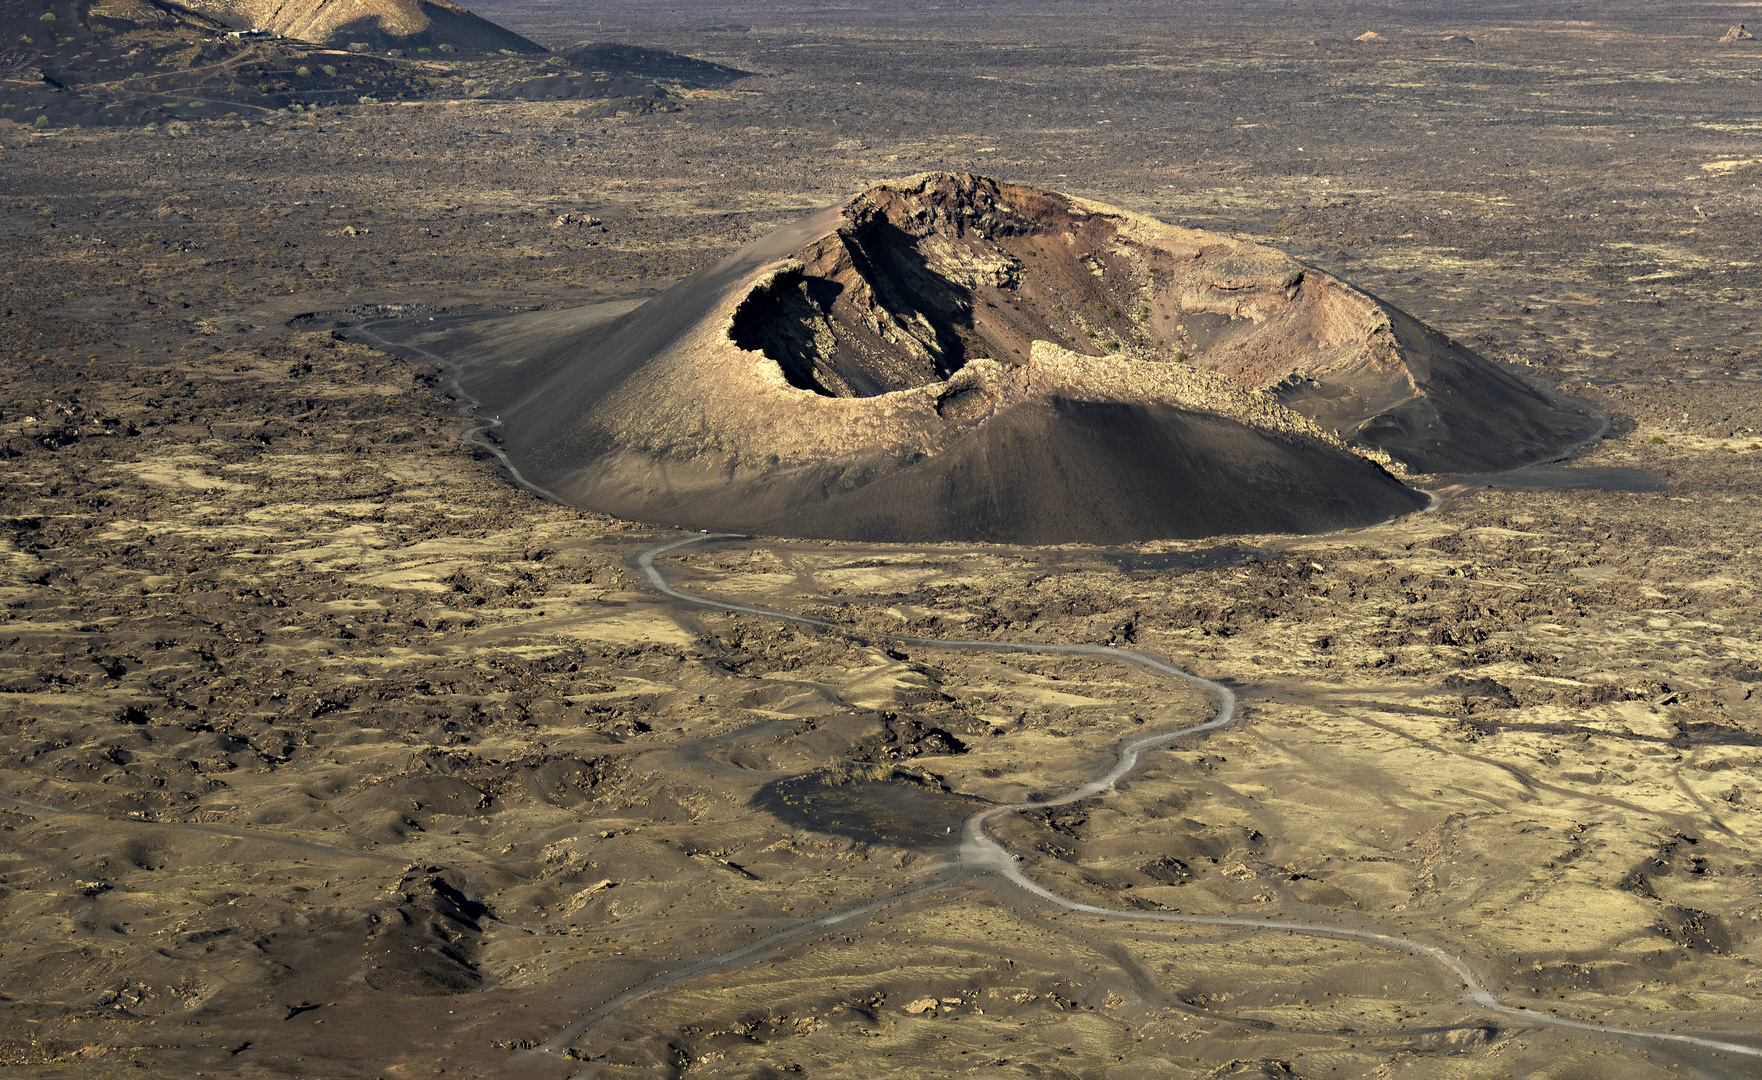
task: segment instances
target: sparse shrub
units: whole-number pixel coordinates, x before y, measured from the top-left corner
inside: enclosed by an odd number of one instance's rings
[[[33,126],[39,128],[47,127],[49,123],[47,116],[40,114],[36,119]]]
[[[1658,435],[1654,435],[1647,441],[1651,445],[1663,445],[1666,443],[1666,439]]]
[[[424,55],[431,55],[433,51],[430,47],[418,47],[418,53]]]
[[[300,65],[295,70],[295,75],[302,77],[309,77],[311,74],[311,70],[308,66]]]
[[[38,20],[42,22],[53,22],[57,21],[57,16],[52,12],[45,12]]]
[[[443,53],[451,53],[455,51],[455,47],[449,43],[444,43],[438,46],[438,50]]]
[[[824,786],[839,786],[847,783],[864,781],[877,782],[891,779],[895,771],[891,764],[833,762],[820,770],[820,783]]]
[[[516,58],[519,54],[513,50],[503,49],[499,51],[500,55],[512,58]]]
[[[546,64],[551,66],[564,67],[568,67],[568,61],[564,58],[560,56],[553,56],[547,59]]]
[[[333,65],[325,65],[320,68],[324,74],[330,77],[336,77],[338,73],[338,69]]]

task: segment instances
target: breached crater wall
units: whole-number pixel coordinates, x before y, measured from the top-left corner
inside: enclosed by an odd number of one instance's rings
[[[467,385],[504,421],[507,453],[531,479],[570,500],[629,517],[688,526],[847,539],[1102,543],[1260,531],[1311,532],[1380,520],[1425,504],[1376,462],[1396,462],[1415,471],[1495,471],[1547,456],[1596,430],[1597,420],[1376,300],[1278,252],[1066,196],[965,174],[931,174],[879,186],[758,242],[610,324],[572,331],[566,318],[507,324],[476,350]]]

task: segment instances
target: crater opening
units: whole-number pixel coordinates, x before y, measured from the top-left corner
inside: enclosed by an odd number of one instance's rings
[[[1118,218],[1089,212],[1064,196],[966,175],[928,177],[920,186],[880,186],[854,201],[841,226],[803,250],[799,258],[751,291],[735,312],[730,336],[741,348],[762,353],[777,364],[792,386],[833,397],[867,397],[942,382],[975,358],[989,358],[1011,366],[1026,363],[1034,341],[1047,341],[1077,354],[1181,361],[1234,340],[1248,326],[1236,296],[1220,309],[1184,304],[1175,292],[1177,256],[1123,235]]]

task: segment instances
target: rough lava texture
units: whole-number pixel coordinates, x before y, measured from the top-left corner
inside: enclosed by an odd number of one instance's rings
[[[1501,469],[1547,456],[1596,430],[1597,420],[1335,279],[1272,250],[1075,198],[966,174],[928,174],[880,186],[764,239],[611,324],[574,333],[505,334],[467,374],[472,390],[505,420],[508,453],[529,478],[567,499],[620,515],[686,525],[838,538],[1100,543],[1258,531],[1314,532],[1380,520],[1424,504],[1378,463],[1431,472]]]

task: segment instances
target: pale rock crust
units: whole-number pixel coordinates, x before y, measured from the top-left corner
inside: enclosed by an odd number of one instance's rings
[[[1092,358],[1040,340],[1033,347],[1023,390],[1027,392],[1094,402],[1159,404],[1221,416],[1291,442],[1319,441],[1346,452],[1350,450],[1340,439],[1262,391],[1247,389],[1224,375],[1183,365],[1116,357]]]

